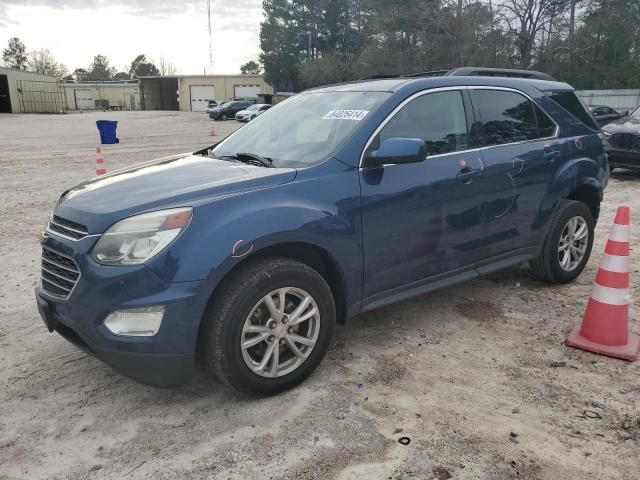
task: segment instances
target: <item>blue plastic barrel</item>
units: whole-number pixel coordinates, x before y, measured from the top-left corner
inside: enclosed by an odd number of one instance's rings
[[[101,144],[113,144],[118,143],[118,139],[116,137],[117,121],[112,121],[100,120],[95,122],[100,134]]]

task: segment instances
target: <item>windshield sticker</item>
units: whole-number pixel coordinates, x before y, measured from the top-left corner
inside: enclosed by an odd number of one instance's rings
[[[368,110],[331,110],[321,118],[324,119],[342,119],[361,121],[369,112]]]

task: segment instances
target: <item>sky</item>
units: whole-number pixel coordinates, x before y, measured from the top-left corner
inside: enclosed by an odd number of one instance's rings
[[[6,48],[10,37],[19,37],[30,51],[46,48],[71,72],[76,68],[87,68],[95,55],[102,54],[108,57],[112,66],[121,72],[139,53],[156,60],[162,57],[174,64],[180,74],[199,74],[204,73],[221,74],[239,73],[240,65],[250,60],[259,60],[259,26],[262,19],[262,0],[212,0],[213,67],[209,69],[209,38],[208,34],[206,0],[189,1],[167,0],[0,0],[0,50]]]

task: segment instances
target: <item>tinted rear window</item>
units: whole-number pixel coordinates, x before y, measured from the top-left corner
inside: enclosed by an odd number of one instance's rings
[[[546,95],[551,98],[557,103],[591,129],[599,130],[599,128],[576,95],[573,91],[558,91],[554,92],[547,92]]]

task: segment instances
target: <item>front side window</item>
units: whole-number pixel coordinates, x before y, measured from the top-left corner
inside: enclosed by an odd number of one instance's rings
[[[526,141],[538,138],[538,131],[535,113],[532,103],[524,96],[515,92],[498,90],[471,90],[476,117],[478,121],[478,146],[482,147]]]
[[[304,167],[323,160],[347,140],[361,124],[363,120],[373,113],[389,96],[389,92],[321,91],[301,94],[293,96],[271,108],[218,144],[211,153],[216,157],[236,154],[240,152],[248,152],[272,159],[274,166]]]
[[[398,111],[394,116],[383,128],[376,137],[368,150],[376,150],[383,141],[389,138],[416,138],[421,139],[426,143],[428,155],[444,154],[468,149],[468,136],[466,118],[462,96],[460,91],[447,91],[426,94],[413,99]]]

